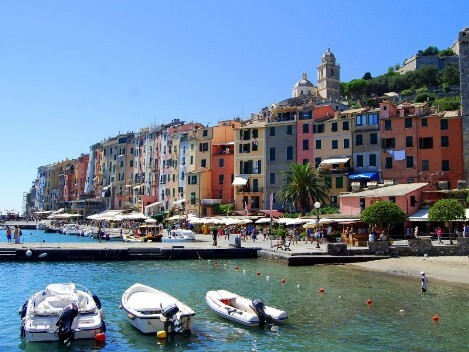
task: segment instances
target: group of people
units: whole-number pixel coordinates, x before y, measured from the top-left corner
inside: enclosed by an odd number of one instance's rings
[[[369,242],[378,241],[389,241],[389,237],[386,232],[387,231],[380,231],[378,227],[376,225],[372,230],[369,235]]]
[[[22,232],[19,226],[17,224],[12,231],[12,228],[9,226],[6,227],[6,233],[7,241],[8,243],[12,243],[12,232],[13,234],[13,239],[15,244],[20,244],[21,242],[21,238]]]

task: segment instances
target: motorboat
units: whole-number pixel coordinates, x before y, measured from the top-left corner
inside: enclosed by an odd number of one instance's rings
[[[156,333],[162,331],[169,333],[177,333],[190,332],[192,323],[192,318],[196,313],[189,307],[172,296],[160,290],[138,283],[136,283],[128,288],[124,293],[122,297],[122,308],[126,311],[128,322],[143,333]]]
[[[130,234],[123,234],[122,240],[125,242],[135,243],[139,243],[143,242],[143,237],[139,236],[138,237]]]
[[[39,230],[46,230],[49,226],[49,224],[41,221],[42,222],[38,222],[37,226],[36,224],[36,229]]]
[[[180,242],[193,241],[197,238],[195,238],[195,234],[192,230],[180,229],[174,229],[163,235],[162,240],[162,242]]]
[[[62,233],[67,235],[84,236],[84,232],[82,228],[79,225],[75,224],[67,224],[63,227],[62,232]]]
[[[44,341],[58,341],[62,344],[69,345],[72,340],[79,339],[95,339],[99,335],[102,337],[106,329],[104,321],[104,316],[99,298],[83,286],[72,283],[54,283],[49,285],[43,290],[35,293],[23,305],[21,309],[21,335],[31,342]]]
[[[266,306],[261,300],[257,299],[252,300],[238,295],[225,290],[214,290],[206,293],[206,302],[211,309],[220,316],[235,322],[248,326],[260,326],[273,323],[280,324],[284,323],[288,320],[288,315],[286,312],[273,307]]]

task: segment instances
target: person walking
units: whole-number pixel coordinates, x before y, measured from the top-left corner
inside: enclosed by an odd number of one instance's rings
[[[425,272],[421,272],[421,292],[422,294],[426,292],[428,288],[428,280],[426,276],[425,277]]]
[[[438,240],[439,245],[440,244],[443,244],[443,242],[441,238],[442,238],[442,234],[443,232],[441,228],[442,227],[438,227],[436,232]]]
[[[12,235],[11,235],[12,233],[11,228],[8,226],[7,225],[6,231],[7,241],[8,243],[12,243]]]

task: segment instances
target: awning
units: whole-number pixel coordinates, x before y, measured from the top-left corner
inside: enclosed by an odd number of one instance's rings
[[[339,164],[343,164],[349,161],[350,159],[350,157],[341,157],[339,158],[333,158],[325,159],[319,164],[322,165],[326,165]]]
[[[142,187],[143,185],[144,187],[144,183],[141,184],[137,186],[135,186],[131,189],[136,190]]]
[[[428,221],[428,214],[429,210],[428,208],[426,209],[421,209],[419,210],[415,213],[409,216],[408,219],[409,221],[424,222]]]
[[[247,184],[249,177],[250,176],[244,175],[240,175],[235,177],[233,182],[232,185],[235,186],[245,186]]]
[[[222,199],[202,199],[201,202],[202,205],[213,205],[220,204],[222,203]]]
[[[379,180],[379,174],[374,172],[363,172],[365,173],[360,173],[352,174],[348,175],[349,179],[354,180],[364,179],[369,180]]]
[[[146,206],[145,205],[145,209],[150,209],[160,205],[164,203],[162,201],[158,201],[153,203],[152,203]]]

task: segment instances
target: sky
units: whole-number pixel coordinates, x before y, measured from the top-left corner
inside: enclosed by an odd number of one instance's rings
[[[317,84],[317,69],[323,53],[330,47],[341,67],[341,81],[360,78],[368,71],[374,76],[385,73],[390,66],[401,63],[421,49],[433,46],[443,49],[452,45],[461,29],[469,25],[469,1],[371,1],[251,0],[174,0],[170,1],[84,0],[56,1],[48,0],[0,0],[0,205],[0,211],[11,210],[22,211],[23,193],[28,192],[40,166],[78,157],[89,152],[90,146],[112,136],[179,118],[185,122],[197,121],[213,127],[217,121],[239,117],[245,118],[271,104],[291,97],[291,89],[305,71],[312,83]]]

